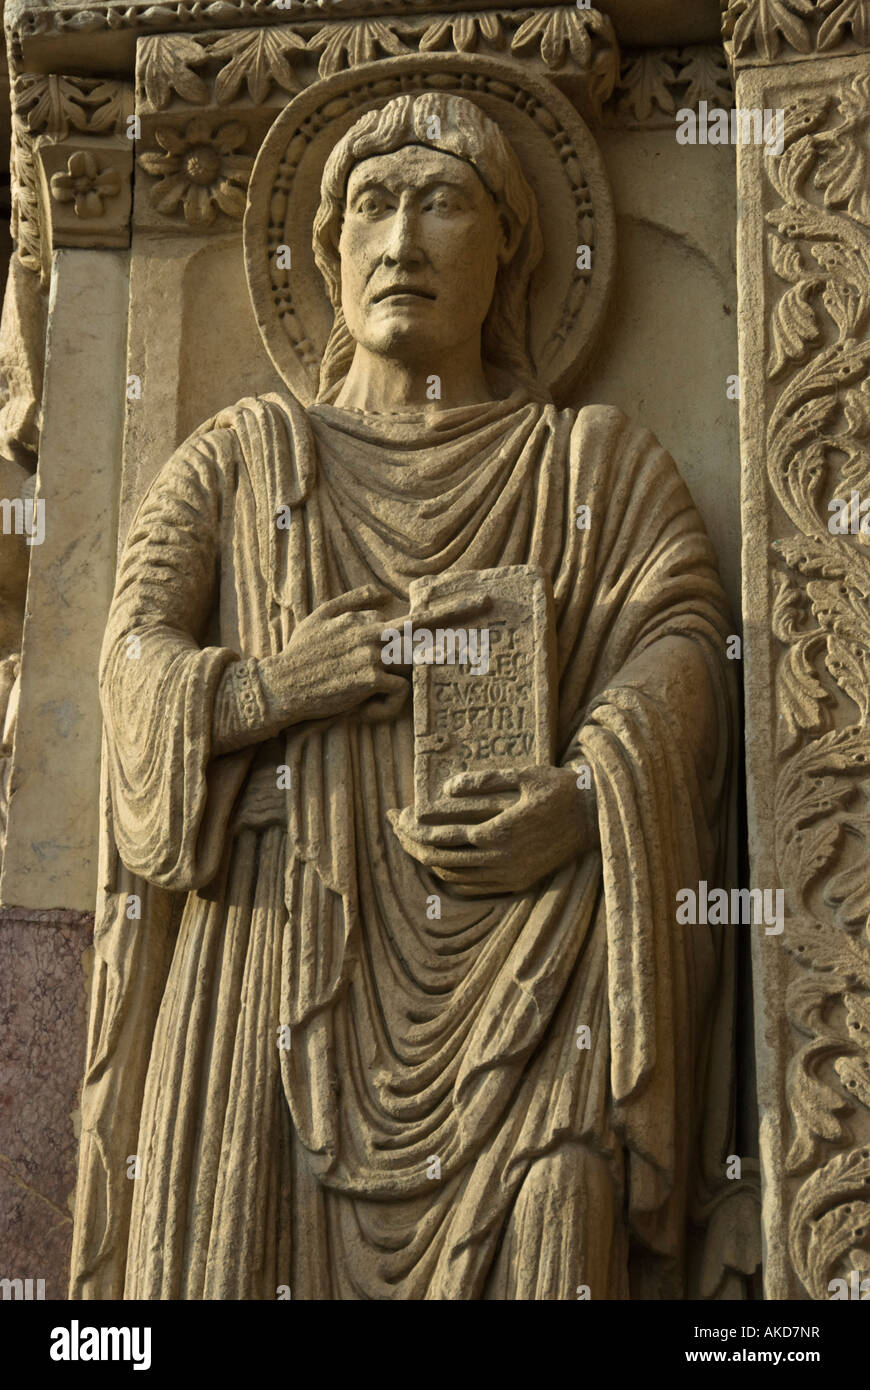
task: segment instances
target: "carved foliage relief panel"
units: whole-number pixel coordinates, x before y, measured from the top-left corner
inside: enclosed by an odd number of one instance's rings
[[[743,107],[784,109],[785,137],[781,158],[741,150],[741,293],[744,310],[743,365],[744,549],[748,663],[747,697],[750,833],[754,882],[777,882],[785,887],[787,918],[782,936],[756,945],[760,988],[761,1112],[767,1166],[768,1296],[828,1298],[831,1279],[870,1271],[870,964],[868,864],[868,715],[870,707],[870,523],[863,525],[862,498],[870,496],[870,85],[866,60],[841,58],[787,69],[743,71],[737,97]]]
[[[722,0],[723,19],[722,30],[726,48],[731,59],[742,64],[792,61],[813,53],[834,55],[870,45],[870,9],[865,0]]]

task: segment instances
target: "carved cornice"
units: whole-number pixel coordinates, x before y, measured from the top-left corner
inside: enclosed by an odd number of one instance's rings
[[[870,51],[870,0],[722,0],[722,32],[729,59],[735,67],[793,61],[822,54],[845,54]]]
[[[636,49],[623,51],[617,84],[603,111],[603,124],[632,129],[673,129],[676,112],[681,109],[696,109],[703,99],[712,107],[730,109],[734,103],[733,84],[724,51],[720,45],[696,45],[682,48]]]
[[[212,30],[225,32],[234,28],[315,21],[330,23],[343,22],[358,18],[402,19],[425,13],[450,13],[454,7],[441,0],[176,0],[172,3],[154,3],[150,0],[105,0],[101,3],[81,3],[63,7],[50,4],[21,4],[7,7],[6,29],[13,65],[21,64],[27,44],[38,38],[72,38],[82,35],[127,35],[135,39],[149,34]],[[484,11],[498,8],[522,11],[529,7],[506,0],[477,0],[474,9]],[[543,0],[539,8],[560,8],[565,0]]]
[[[789,1215],[792,1264],[811,1298],[829,1298],[828,1281],[851,1268],[870,1274],[870,874],[868,867],[870,782],[870,536],[831,533],[829,500],[870,489],[870,198],[868,187],[870,75],[861,75],[827,95],[822,84],[785,101],[785,153],[763,160],[767,282],[766,445],[768,486],[784,516],[772,506],[776,534],[771,625],[775,643],[776,778],[773,816],[777,878],[786,890],[787,920],[779,943],[795,963],[789,967],[786,1006],[795,1042],[784,1085],[793,1131],[785,1171],[801,1181]]]
[[[359,17],[400,18],[428,12],[450,14],[455,7],[446,0],[172,0],[162,3],[148,0],[70,0],[63,5],[40,0],[6,0],[6,25],[15,65],[33,65],[38,50],[40,61],[60,43],[71,44],[81,35],[98,39],[89,49],[93,61],[100,61],[102,48],[132,56],[131,40],[150,33],[228,29],[317,19],[341,21]],[[716,0],[647,0],[600,0],[598,7],[611,18],[622,41],[632,44],[690,44],[713,41],[716,36]],[[521,0],[477,0],[473,7],[477,12],[493,9],[524,11],[530,7]],[[565,0],[543,0],[537,8],[557,8]]]
[[[384,57],[423,52],[475,52],[525,61],[556,80],[575,78],[581,81],[592,105],[599,108],[612,92],[618,72],[618,47],[611,22],[598,11],[565,7],[484,11],[401,19],[353,20],[343,23],[299,23],[279,29],[244,29],[221,34],[170,35],[141,40],[137,66],[137,108],[143,116],[175,106],[223,107],[240,100],[248,105],[279,104],[315,80]]]

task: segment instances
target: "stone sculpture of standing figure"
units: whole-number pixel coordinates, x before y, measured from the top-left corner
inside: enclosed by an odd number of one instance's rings
[[[527,346],[530,281],[542,251],[536,200],[503,131],[470,99],[430,92],[400,96],[363,115],[335,147],[323,175],[314,249],[336,312],[316,403],[306,408],[289,393],[246,399],[202,426],[163,467],[141,504],[121,559],[100,669],[114,835],[125,868],[183,905],[147,1058],[129,1222],[113,1217],[103,1151],[125,1072],[111,1030],[124,1015],[122,948],[98,943],[90,1069],[86,1081],[73,1284],[74,1297],[273,1299],[280,1287],[297,1299],[541,1299],[685,1297],[725,1164],[730,1130],[731,965],[715,927],[676,925],[676,891],[724,875],[735,698],[725,650],[730,626],[710,544],[675,465],[653,437],[608,406],[558,410],[537,383]],[[403,624],[411,582],[452,572],[469,575],[464,611],[433,605],[428,624],[485,622],[486,600],[475,601],[474,572],[506,565],[534,565],[551,584],[557,640],[555,765],[454,779],[455,818],[434,826],[414,819],[413,730],[408,672],[381,662],[382,631]],[[485,820],[464,815],[469,796],[490,802]]]

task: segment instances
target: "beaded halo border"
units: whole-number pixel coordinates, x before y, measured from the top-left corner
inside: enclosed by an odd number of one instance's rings
[[[319,194],[319,177],[329,152],[352,124],[366,111],[406,92],[448,92],[475,100],[505,131],[537,196],[546,249],[531,286],[530,333],[537,382],[557,399],[577,378],[591,352],[603,321],[615,272],[615,219],[607,176],[593,134],[569,100],[547,83],[522,73],[516,66],[465,54],[425,54],[386,59],[317,82],[286,104],[263,141],[251,178],[244,227],[245,262],[252,302],[261,335],[278,373],[305,405],[315,400],[321,359],[333,314],[311,251],[311,231]],[[591,248],[591,266],[576,252],[581,245]],[[290,266],[278,251],[283,245],[290,249]]]

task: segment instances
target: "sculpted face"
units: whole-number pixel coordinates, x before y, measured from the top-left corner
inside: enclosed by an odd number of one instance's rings
[[[397,151],[363,160],[352,170],[347,187],[346,211],[340,239],[342,307],[349,330],[358,344],[376,353],[416,363],[477,338],[491,304],[499,264],[508,254],[509,234],[493,199],[472,167],[461,159],[425,147],[407,146]]]

